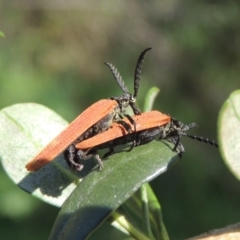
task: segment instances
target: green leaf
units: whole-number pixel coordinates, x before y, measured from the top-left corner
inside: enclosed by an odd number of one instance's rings
[[[5,35],[1,30],[0,33],[0,37],[3,37],[4,39]]]
[[[218,131],[219,131],[218,135],[220,147],[221,152],[225,162],[234,175],[240,180],[240,166],[239,162],[240,150],[240,97],[240,89],[232,93],[223,105],[220,111],[218,122]]]
[[[155,87],[152,87],[147,93],[144,105],[144,112],[151,111],[153,108],[154,103],[157,96],[160,91],[159,88]]]
[[[109,159],[104,161],[104,169],[100,172],[93,172],[86,177],[77,187],[66,201],[63,206],[56,220],[49,239],[84,239],[108,217],[110,213],[120,206],[125,201],[143,184],[151,180],[164,172],[174,163],[178,161],[178,156],[177,158],[171,149],[172,146],[162,142],[153,141],[155,142],[134,148],[131,152],[123,152],[112,155]]]
[[[62,172],[54,166],[63,166],[67,168],[62,156],[58,157],[55,161],[47,165],[38,171],[33,173],[28,172],[25,168],[26,163],[29,161],[60,132],[68,125],[68,123],[51,110],[38,104],[30,103],[26,103],[24,104],[18,104],[5,108],[0,111],[0,142],[1,146],[0,151],[0,159],[5,170],[9,176],[20,188],[45,201],[56,206],[61,206],[66,199],[76,186],[73,182],[73,175],[68,171]]]
[[[143,230],[149,238],[154,238],[153,235],[151,228],[149,215],[148,198],[146,187],[146,184],[145,184],[140,187],[141,198],[141,202],[143,219],[142,220]]]
[[[154,229],[158,238],[156,239],[166,240],[170,239],[169,238],[167,231],[163,222],[162,213],[160,204],[153,191],[150,185],[149,184],[145,184],[148,197],[148,201],[150,216],[151,216],[152,226],[154,226]]]

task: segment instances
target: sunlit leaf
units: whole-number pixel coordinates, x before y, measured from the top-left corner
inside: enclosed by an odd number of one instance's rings
[[[61,155],[54,161],[38,171],[33,173],[28,172],[25,168],[26,163],[29,161],[49,142],[62,130],[68,125],[68,123],[51,110],[38,104],[27,103],[25,104],[18,104],[5,108],[0,111],[0,140],[1,144],[0,153],[0,158],[5,170],[9,176],[20,188],[45,201],[56,206],[61,206],[65,200],[76,186],[73,182],[70,175],[62,172],[54,166],[58,165],[67,166]]]
[[[223,105],[219,115],[218,125],[219,131],[219,140],[221,152],[226,164],[236,177],[240,180],[240,163],[239,159],[240,153],[240,100],[240,89],[232,93]]]
[[[93,240],[106,239],[106,237],[107,235],[109,239],[120,240],[133,240],[135,239],[116,228],[109,224],[110,223],[105,222],[87,239],[89,240]]]

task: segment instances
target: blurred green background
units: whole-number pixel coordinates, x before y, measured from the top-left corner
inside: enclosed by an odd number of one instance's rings
[[[161,92],[156,101],[154,108],[172,116],[186,123],[197,122],[200,127],[194,131],[194,134],[217,139],[217,118],[220,107],[231,92],[239,87],[240,63],[240,3],[236,1],[197,0],[193,2],[185,0],[171,1],[149,1],[139,0],[125,1],[121,0],[115,1],[98,0],[80,1],[73,0],[67,1],[60,0],[44,1],[28,0],[16,1],[1,0],[0,29],[7,36],[0,39],[0,108],[21,102],[35,102],[48,106],[70,121],[91,104],[99,99],[120,95],[121,93],[110,72],[102,62],[107,61],[113,63],[119,70],[128,87],[132,90],[134,68],[140,52],[148,47],[155,47],[145,59],[139,93],[138,103],[142,108],[145,95],[148,89],[153,86],[159,87]],[[190,139],[183,139],[186,151],[181,161],[169,171],[151,182],[154,189],[162,205],[165,223],[171,239],[181,239],[193,236],[214,228],[219,228],[239,221],[240,206],[239,202],[240,192],[240,184],[226,168],[217,149]],[[47,239],[55,218],[59,210],[32,197],[16,187],[1,169],[0,174],[0,225],[1,239]]]

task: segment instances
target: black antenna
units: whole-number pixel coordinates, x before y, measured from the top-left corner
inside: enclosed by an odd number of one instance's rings
[[[128,89],[125,85],[123,80],[122,79],[122,78],[117,69],[113,64],[104,62],[104,64],[108,66],[110,69],[113,75],[119,86],[124,93],[129,94],[129,90]]]
[[[191,135],[185,132],[190,130],[193,128],[197,127],[197,125],[196,123],[184,124],[181,122],[173,118],[172,119],[171,118],[172,124],[169,129],[165,138],[168,141],[174,144],[174,146],[173,151],[177,151],[177,148],[181,154],[184,152],[184,148],[180,141],[182,135],[190,138],[198,140],[198,141],[206,143],[216,147],[218,147],[218,146],[217,142],[214,141],[207,138],[202,137],[194,135]]]
[[[128,89],[123,80],[117,69],[113,64],[109,63],[103,63],[109,67],[114,77],[122,91],[123,91],[124,95],[120,97],[113,97],[110,99],[114,99],[120,102],[121,101],[125,101],[125,106],[126,104],[126,103],[130,105],[135,115],[140,115],[141,113],[138,109],[138,108],[135,102],[136,102],[136,97],[137,97],[140,79],[140,76],[142,68],[142,64],[146,55],[148,51],[152,49],[153,48],[147,48],[141,53],[138,59],[137,64],[135,69],[134,80],[134,94],[131,94]]]
[[[201,142],[203,142],[209,144],[218,148],[219,147],[218,143],[217,143],[214,141],[207,138],[206,138],[199,136],[192,135],[186,134],[182,135],[185,136],[186,136],[190,138],[195,139]]]
[[[138,93],[140,78],[142,67],[143,62],[146,55],[148,51],[149,51],[153,48],[148,48],[144,50],[140,55],[138,59],[137,64],[135,69],[134,80],[134,93],[133,98],[136,98]]]

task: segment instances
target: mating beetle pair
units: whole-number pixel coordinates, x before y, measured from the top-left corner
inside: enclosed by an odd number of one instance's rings
[[[125,109],[129,106],[131,107],[135,115],[139,115],[140,113],[135,103],[138,91],[141,71],[144,58],[149,50],[153,48],[147,48],[139,56],[135,70],[134,79],[134,95],[130,94],[121,77],[116,68],[111,63],[105,63],[110,69],[114,76],[114,77],[124,94],[120,97],[112,97],[108,99],[101,100],[93,104],[82,113],[64,130],[57,136],[36,156],[26,165],[27,171],[36,171],[51,161],[65,150],[64,156],[68,163],[74,165],[76,158],[74,151],[73,151],[75,144],[85,139],[93,136],[108,129],[111,125],[113,121],[116,121],[120,118],[122,118],[121,114],[124,114],[135,127],[135,124],[131,117],[125,113]],[[80,168],[77,170],[81,170],[81,166]]]
[[[174,144],[173,150],[178,152],[180,156],[185,151],[180,141],[181,136],[185,136],[211,144],[217,147],[217,143],[208,139],[187,134],[186,132],[192,128],[197,127],[195,123],[186,125],[170,117],[170,116],[157,111],[153,111],[141,114],[135,103],[138,91],[142,64],[145,56],[151,48],[148,48],[140,54],[135,70],[134,81],[134,95],[130,94],[121,77],[117,70],[112,64],[106,63],[113,74],[118,84],[124,93],[121,97],[113,97],[110,99],[98,101],[92,105],[80,115],[30,162],[26,166],[27,170],[32,171],[36,171],[55,158],[59,154],[64,151],[64,156],[71,169],[82,170],[83,166],[80,160],[84,160],[94,155],[99,163],[100,170],[103,166],[101,160],[96,151],[104,148],[109,148],[109,152],[103,156],[108,156],[112,153],[115,146],[127,143],[132,143],[132,147],[130,148],[150,142],[154,139],[165,140]],[[125,109],[130,105],[135,115],[131,117],[125,113]],[[121,114],[126,115],[123,120]]]

